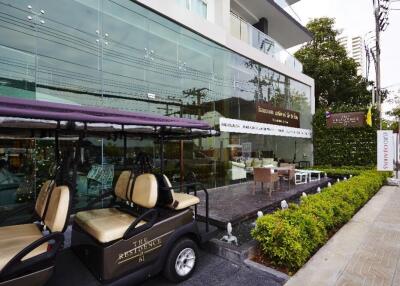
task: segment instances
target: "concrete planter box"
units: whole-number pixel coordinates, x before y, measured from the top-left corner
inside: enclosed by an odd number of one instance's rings
[[[266,273],[272,279],[282,284],[289,280],[290,276],[286,274],[251,260],[254,256],[256,248],[258,244],[254,239],[240,246],[238,246],[221,241],[217,239],[213,239],[207,243],[207,250],[212,253],[235,263],[241,264],[244,263],[248,267]]]

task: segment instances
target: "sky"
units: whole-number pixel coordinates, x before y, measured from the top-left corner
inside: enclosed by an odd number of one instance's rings
[[[358,35],[363,36],[370,31],[375,29],[374,21],[372,0],[302,0],[291,6],[292,8],[299,17],[303,25],[306,25],[309,20],[313,18],[326,16],[336,18],[336,29],[343,29],[343,34],[354,36]],[[400,10],[391,10],[389,16],[389,26],[381,35],[381,85],[383,88],[388,87],[393,92],[391,96],[400,96]],[[400,9],[400,1],[392,2],[390,7]],[[385,104],[384,111],[390,109],[391,105]],[[374,80],[374,73],[371,73],[369,79]],[[372,65],[370,69],[375,69]]]

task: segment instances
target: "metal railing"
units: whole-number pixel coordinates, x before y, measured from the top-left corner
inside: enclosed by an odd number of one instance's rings
[[[231,23],[230,30],[232,36],[245,42],[254,47],[271,56],[280,62],[302,73],[303,65],[292,55],[275,40],[261,31],[254,27],[249,23],[244,20],[239,16],[232,12],[231,13]]]

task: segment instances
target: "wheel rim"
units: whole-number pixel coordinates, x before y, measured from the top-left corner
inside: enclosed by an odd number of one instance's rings
[[[181,251],[177,257],[176,261],[175,266],[176,273],[180,276],[185,276],[189,274],[192,270],[194,267],[196,258],[194,250],[191,248],[186,248]]]

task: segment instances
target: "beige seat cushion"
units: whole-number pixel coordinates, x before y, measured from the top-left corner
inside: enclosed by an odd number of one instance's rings
[[[157,180],[154,174],[141,174],[135,180],[133,192],[131,200],[134,203],[145,208],[154,208],[157,202],[158,194],[158,185]]]
[[[254,168],[258,168],[262,166],[262,160],[261,160],[257,158],[255,158],[252,163],[252,167]]]
[[[173,195],[175,203],[174,208],[175,210],[179,210],[184,209],[197,204],[200,203],[200,199],[197,197],[193,195],[182,193],[174,193]]]
[[[131,178],[131,171],[122,171],[116,183],[114,191],[115,195],[119,198],[123,200],[128,200],[127,195],[127,190],[128,192],[128,196],[129,194],[130,189],[131,191],[133,180],[134,180],[133,175]]]
[[[46,214],[44,218],[44,222],[48,229],[53,232],[63,231],[64,227],[67,222],[67,217],[69,208],[70,194],[68,187],[64,186],[58,186],[60,187],[55,187],[50,196],[50,200]]]
[[[36,200],[35,209],[36,213],[42,218],[43,218],[44,213],[48,199],[49,195],[50,194],[52,189],[55,187],[55,183],[54,180],[48,180],[43,183],[43,184]]]
[[[114,208],[109,208],[105,209],[98,209],[80,212],[76,214],[75,218],[75,222],[84,230],[101,243],[105,243],[122,238],[125,232],[136,218],[136,217],[130,215],[122,212]],[[146,221],[140,221],[137,226],[143,225]]]
[[[169,207],[175,209],[175,210],[179,210],[184,209],[197,204],[200,203],[200,199],[196,196],[184,193],[175,193],[172,188],[172,185],[170,181],[166,175],[163,175],[168,187],[172,189],[170,190],[174,201]]]
[[[27,246],[42,237],[42,234],[38,227],[34,224],[22,224],[24,225],[6,226],[0,228],[0,272],[6,264],[17,254]],[[40,246],[28,254],[24,259],[27,259],[43,253],[47,251],[47,243],[45,243]]]
[[[244,168],[246,167],[245,163],[238,162],[232,161],[230,161],[231,165],[237,167]]]

